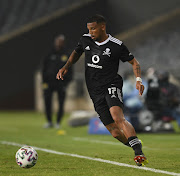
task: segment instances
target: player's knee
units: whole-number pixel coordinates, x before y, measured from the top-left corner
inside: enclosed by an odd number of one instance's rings
[[[115,123],[118,124],[123,124],[126,120],[123,115],[123,117],[122,117],[118,116],[114,118]]]
[[[122,111],[115,110],[111,109],[111,113],[112,117],[116,124],[122,123],[125,122],[125,119]]]

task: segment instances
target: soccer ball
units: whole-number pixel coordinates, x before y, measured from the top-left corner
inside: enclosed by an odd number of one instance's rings
[[[20,167],[25,168],[29,168],[33,167],[36,163],[38,158],[38,155],[36,151],[30,146],[24,146],[22,147],[17,151],[15,156],[16,160],[16,162]]]

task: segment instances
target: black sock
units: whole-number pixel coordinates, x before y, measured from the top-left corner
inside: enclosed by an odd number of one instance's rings
[[[142,155],[143,153],[141,149],[141,143],[137,137],[135,136],[130,137],[128,138],[129,144],[133,149],[135,153],[135,155]]]

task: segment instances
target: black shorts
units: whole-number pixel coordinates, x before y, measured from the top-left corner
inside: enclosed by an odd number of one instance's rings
[[[98,113],[99,117],[100,118],[102,122],[105,126],[110,124],[114,122],[110,113],[110,111],[109,109],[114,106],[120,106],[123,110],[123,102],[122,85],[123,85],[122,81],[117,81],[119,82],[112,83],[107,86],[106,87],[102,93],[98,95],[94,96],[92,96],[90,95],[94,104],[95,111]]]

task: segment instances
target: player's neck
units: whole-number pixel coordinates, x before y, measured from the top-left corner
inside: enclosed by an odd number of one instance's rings
[[[109,35],[105,33],[99,40],[98,42],[100,43],[103,42],[108,39]]]

